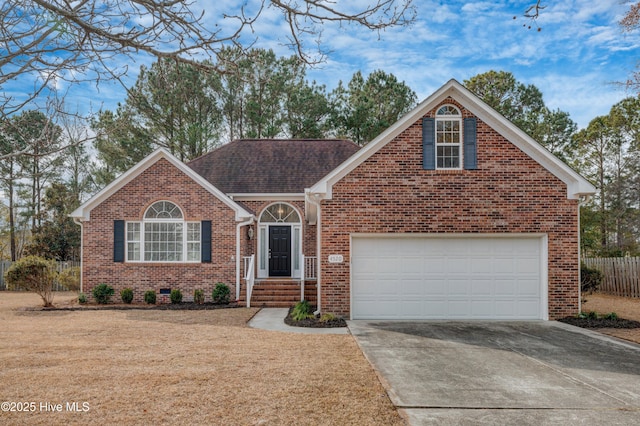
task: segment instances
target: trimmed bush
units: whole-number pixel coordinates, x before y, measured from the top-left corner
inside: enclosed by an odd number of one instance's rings
[[[195,291],[194,289],[194,301],[196,304],[200,304],[204,303],[204,291],[200,289],[196,289]]]
[[[94,298],[98,304],[108,304],[112,296],[114,295],[115,291],[112,287],[104,283],[102,283],[93,288],[92,294]]]
[[[52,306],[53,298],[53,284],[57,277],[56,264],[55,260],[49,260],[36,256],[27,256],[13,263],[7,270],[5,274],[5,278],[9,289],[15,290],[20,288],[34,292],[42,298],[44,307],[48,307]]]
[[[581,289],[582,293],[587,293],[589,294],[597,291],[603,279],[603,274],[599,269],[591,268],[582,263],[581,266]]]
[[[212,298],[215,303],[229,303],[230,297],[230,287],[225,284],[220,282],[216,284],[216,285],[212,293]]]
[[[178,289],[172,289],[170,293],[170,299],[172,304],[177,304],[182,302],[182,298],[183,298],[182,292]]]
[[[128,304],[132,303],[134,297],[134,293],[132,289],[130,288],[124,288],[120,293],[121,298],[124,303]]]
[[[156,304],[156,292],[153,290],[149,290],[144,293],[144,301],[148,304]]]
[[[299,321],[310,318],[314,317],[311,311],[311,307],[308,301],[304,300],[297,303],[294,307],[291,313],[291,318],[295,321]]]
[[[78,301],[80,304],[84,304],[88,303],[88,301],[87,297],[84,293],[80,292],[78,295]]]

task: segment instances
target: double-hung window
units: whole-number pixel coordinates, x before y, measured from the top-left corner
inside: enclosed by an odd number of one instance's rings
[[[168,201],[158,201],[148,208],[141,222],[126,222],[126,237],[127,261],[136,262],[201,262],[201,222],[185,222],[183,214],[177,205]]]
[[[474,170],[478,169],[478,152],[477,129],[478,123],[476,117],[463,117],[459,109],[452,105],[447,104],[438,108],[434,117],[425,116],[422,120],[423,170]]]
[[[436,117],[436,168],[441,169],[461,169],[462,140],[462,134],[461,130],[462,118],[460,111],[455,106],[449,105],[445,105],[437,110]]]

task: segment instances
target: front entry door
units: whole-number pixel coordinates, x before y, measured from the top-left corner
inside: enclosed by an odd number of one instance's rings
[[[291,226],[269,226],[269,276],[286,277],[291,277]]]

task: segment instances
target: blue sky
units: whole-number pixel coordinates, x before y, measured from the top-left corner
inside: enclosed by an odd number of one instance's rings
[[[366,75],[378,68],[393,74],[415,91],[421,101],[451,78],[461,81],[492,69],[512,72],[520,82],[537,86],[542,92],[548,107],[569,112],[580,127],[585,127],[595,116],[607,114],[612,105],[633,93],[614,83],[625,81],[640,59],[640,30],[630,34],[623,34],[617,23],[628,8],[621,0],[543,0],[542,4],[547,6],[538,21],[541,31],[536,31],[535,23],[530,31],[521,25],[530,23],[522,14],[535,0],[509,1],[479,1],[475,2],[414,0],[417,10],[417,20],[411,27],[395,28],[377,34],[352,25],[343,27],[328,25],[323,28],[323,49],[330,51],[326,62],[308,71],[308,78],[326,85],[329,92],[341,80],[348,83],[354,72],[360,70]],[[102,109],[115,109],[117,103],[125,99],[125,90],[115,84],[103,83],[99,86],[86,85],[70,87],[66,105],[85,113]],[[276,54],[290,56],[293,52],[286,47],[286,25],[274,11],[267,9],[254,27],[255,47],[273,48]],[[233,8],[221,2],[213,7],[207,0],[200,0],[206,7],[205,22],[227,24],[219,18],[221,12],[217,7]],[[135,83],[140,64],[150,64],[150,58],[141,56],[129,62],[128,85]],[[350,0],[349,7],[356,7],[367,0]],[[249,6],[257,0],[248,0]]]
[[[585,127],[595,116],[607,114],[612,105],[627,96],[634,95],[614,83],[625,81],[640,59],[640,31],[630,34],[621,33],[618,22],[627,9],[619,0],[542,0],[547,5],[538,21],[542,31],[536,31],[535,23],[530,31],[521,25],[530,23],[522,14],[533,1],[422,1],[415,2],[418,7],[417,22],[411,28],[388,30],[379,41],[376,35],[348,28],[326,37],[327,47],[335,51],[325,65],[309,75],[333,88],[337,79],[347,80],[358,68],[366,74],[376,69],[383,69],[404,81],[423,99],[451,78],[461,81],[492,69],[512,72],[519,81],[537,86],[542,92],[549,108],[567,111],[580,127]]]

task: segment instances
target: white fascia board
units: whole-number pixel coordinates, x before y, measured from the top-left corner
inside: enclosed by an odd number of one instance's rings
[[[230,193],[226,195],[228,195],[232,200],[241,201],[301,201],[305,199],[304,193]]]
[[[378,151],[441,102],[449,96],[457,101],[479,118],[565,183],[567,187],[567,198],[573,199],[592,194],[596,191],[593,185],[500,114],[454,79],[452,79],[435,92],[364,147],[309,189],[311,193],[320,195],[326,199],[331,199],[333,185]]]
[[[247,211],[228,197],[222,192],[194,171],[163,148],[159,148],[124,173],[71,213],[70,216],[83,221],[89,221],[91,210],[103,202],[131,181],[158,161],[163,158],[165,159],[221,201],[235,212],[235,220],[240,221],[254,217],[251,213]]]
[[[479,98],[461,85],[458,94],[452,96],[486,124],[495,130],[527,155],[543,166],[551,173],[567,185],[567,198],[572,199],[577,199],[583,196],[594,194],[597,190],[591,183],[523,131],[510,121],[505,118]]]

